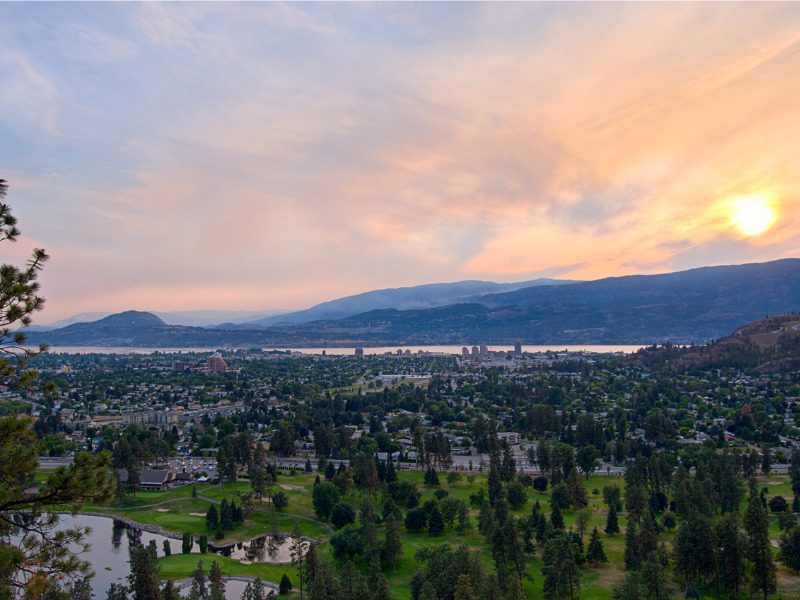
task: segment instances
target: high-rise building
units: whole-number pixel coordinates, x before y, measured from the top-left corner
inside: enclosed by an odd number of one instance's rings
[[[469,356],[469,348],[465,346],[463,347],[461,352],[462,356],[466,357]]]
[[[219,353],[216,353],[208,359],[207,367],[209,372],[216,373],[225,373],[227,370],[227,365],[226,363]]]
[[[478,346],[472,346],[471,351],[472,356],[475,357],[479,356],[479,350]]]
[[[522,355],[522,344],[520,341],[516,341],[514,345],[514,353],[517,357]]]
[[[488,356],[488,349],[487,345],[483,344],[480,347],[480,355],[486,357],[484,356]]]
[[[364,354],[364,349],[361,347],[357,347],[355,348],[355,352],[354,354],[356,358],[363,358]]]

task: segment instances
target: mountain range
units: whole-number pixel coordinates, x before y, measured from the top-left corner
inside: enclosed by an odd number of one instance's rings
[[[800,310],[800,259],[786,259],[763,263],[708,267],[658,275],[635,275],[579,282],[540,280],[507,285],[472,281],[373,291],[324,303],[307,310],[262,318],[249,322],[205,328],[169,324],[152,313],[129,311],[88,323],[76,323],[48,332],[29,331],[29,340],[58,346],[75,345],[168,347],[268,346],[457,344],[526,342],[536,344],[605,344],[702,343],[722,337],[746,323],[768,316]]]

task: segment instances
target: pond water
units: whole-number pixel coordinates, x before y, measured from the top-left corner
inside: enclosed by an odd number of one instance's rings
[[[182,549],[182,541],[128,526],[124,523],[108,517],[85,515],[60,515],[58,529],[65,529],[77,527],[89,527],[92,531],[86,536],[91,548],[80,557],[90,563],[95,574],[91,582],[95,600],[103,600],[109,587],[113,583],[126,584],[129,571],[129,546],[138,542],[147,546],[151,540],[155,541],[159,558],[165,554],[163,544],[165,540],[169,543],[172,554],[180,554]],[[290,536],[264,536],[219,549],[217,553],[238,560],[253,562],[283,563],[291,560],[290,549],[293,541]],[[229,580],[226,586],[226,600],[239,600],[246,585],[245,581]],[[199,554],[198,542],[194,542],[192,553]]]

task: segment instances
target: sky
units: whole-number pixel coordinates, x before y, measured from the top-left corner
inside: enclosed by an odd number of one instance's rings
[[[82,311],[225,309],[293,309],[371,289],[470,279],[517,282],[542,276],[583,279],[800,257],[800,3],[36,3],[0,3],[0,176],[9,182],[8,202],[23,232],[16,244],[3,243],[0,260],[21,265],[34,247],[44,247],[52,257],[40,276],[47,306],[34,320],[44,324]]]

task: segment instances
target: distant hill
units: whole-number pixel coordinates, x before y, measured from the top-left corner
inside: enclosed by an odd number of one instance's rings
[[[380,308],[345,317],[267,326],[227,325],[210,328],[169,325],[153,314],[130,311],[89,323],[80,323],[49,332],[29,332],[30,343],[44,342],[53,345],[84,345],[172,347],[215,347],[228,345],[297,346],[511,343],[518,340],[535,344],[604,344],[703,343],[720,338],[747,323],[771,315],[800,311],[800,259],[787,259],[765,263],[701,268],[669,274],[619,277],[557,285],[534,285],[497,293],[482,293],[487,282],[460,282],[437,297],[479,289],[459,302],[431,308],[404,310]],[[405,294],[414,287],[379,291],[374,294]],[[336,301],[352,307],[360,303],[347,298]],[[437,295],[427,294],[429,300]]]
[[[674,370],[681,370],[697,368],[718,368],[729,367],[741,369],[753,369],[764,372],[797,371],[800,367],[800,313],[794,313],[772,316],[750,323],[739,328],[732,333],[708,345],[692,347],[664,346],[648,347],[627,358],[628,362],[650,367],[668,368]]]
[[[358,339],[374,343],[476,343],[481,342],[510,343],[518,339],[528,343],[601,344],[632,344],[671,341],[677,343],[704,343],[722,336],[743,324],[770,314],[778,314],[800,309],[800,259],[787,259],[772,262],[732,266],[709,267],[658,275],[616,277],[567,285],[527,287],[513,291],[473,297],[470,302],[422,310],[376,310],[342,319],[309,323],[289,329],[302,337]]]
[[[308,309],[260,319],[250,320],[240,324],[241,328],[254,327],[288,326],[320,320],[339,319],[374,310],[386,309],[405,310],[418,310],[471,301],[476,297],[488,294],[515,290],[528,287],[553,286],[575,283],[574,281],[543,278],[530,281],[511,283],[498,283],[482,281],[462,281],[451,283],[440,283],[398,288],[390,288],[371,291],[321,303]]]
[[[173,311],[166,312],[158,311],[147,311],[162,319],[167,324],[203,327],[216,326],[221,322],[236,323],[246,320],[259,319],[291,312],[286,310],[235,310],[195,309],[197,310]],[[48,325],[35,324],[30,327],[29,331],[47,331],[64,327],[76,323],[96,321],[113,313],[107,311],[103,312],[90,312],[77,314]]]

